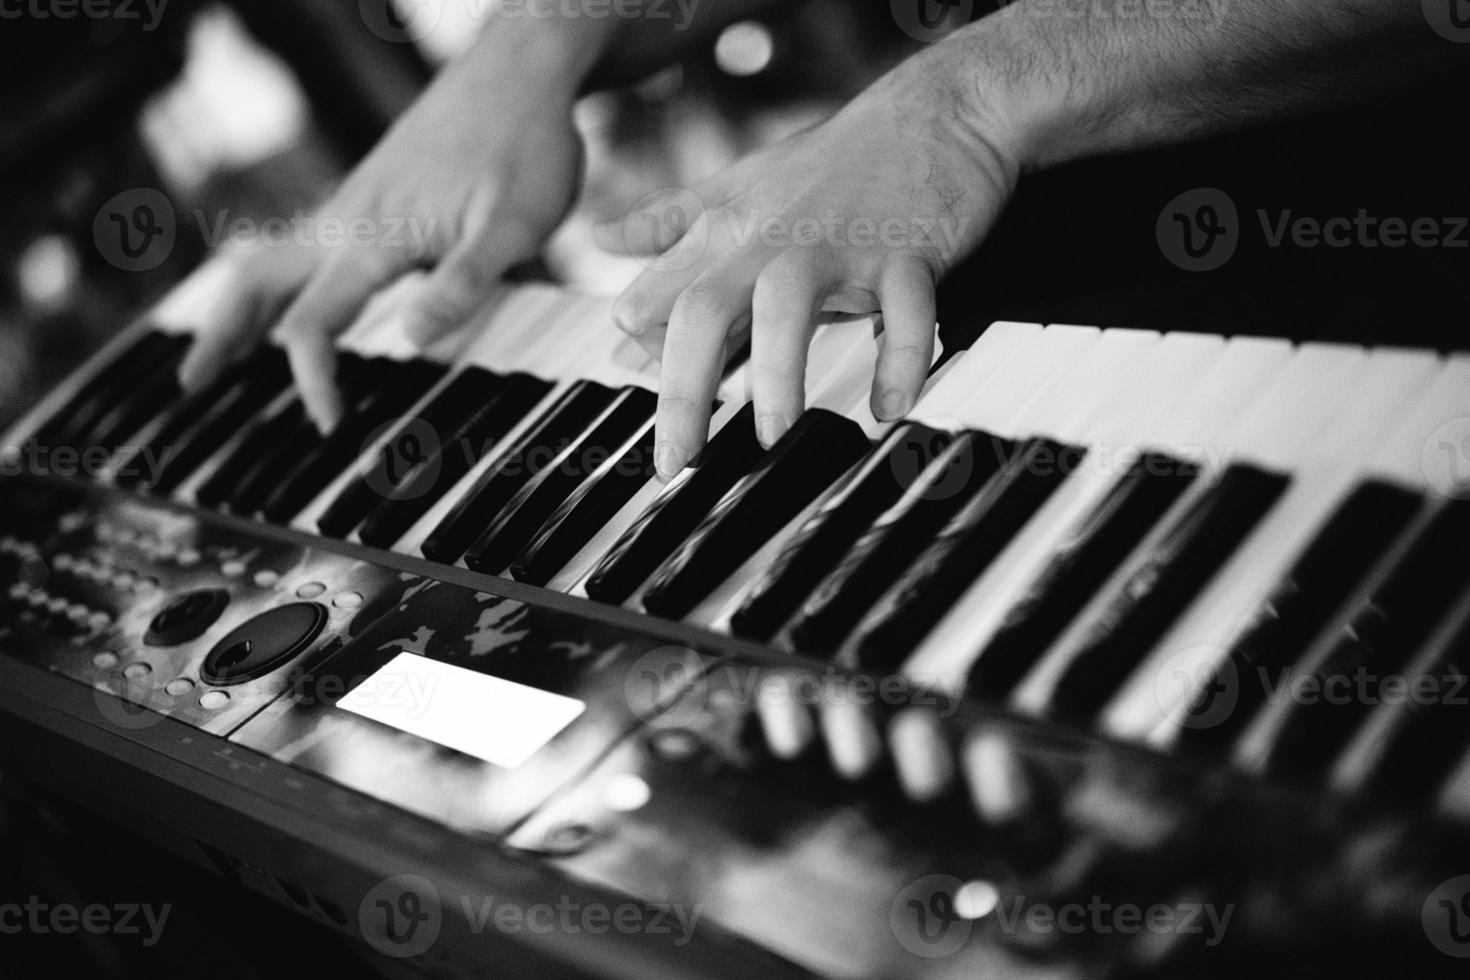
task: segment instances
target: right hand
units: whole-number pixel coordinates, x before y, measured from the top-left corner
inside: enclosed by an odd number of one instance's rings
[[[309,416],[322,431],[329,431],[342,416],[341,398],[335,383],[334,338],[350,326],[376,291],[415,267],[433,269],[407,313],[407,330],[421,345],[459,326],[488,297],[508,267],[533,256],[570,209],[580,184],[582,145],[570,118],[575,89],[563,73],[527,65],[514,55],[484,59],[467,58],[447,68],[317,212],[317,228],[325,218],[350,232],[344,239],[255,245],[236,258],[230,284],[180,369],[181,386],[193,393],[214,379],[225,365],[247,353],[274,322]]]

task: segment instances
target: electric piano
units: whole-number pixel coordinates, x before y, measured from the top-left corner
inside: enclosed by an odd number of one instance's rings
[[[341,340],[345,421],[324,437],[306,420],[280,351],[266,345],[189,398],[173,380],[207,274],[156,317],[129,329],[5,435],[0,497],[0,762],[8,773],[74,799],[234,881],[427,972],[481,977],[523,945],[568,971],[607,976],[1081,977],[1461,975],[1470,931],[1470,356],[1068,325],[993,323],[969,349],[944,351],[909,418],[882,425],[866,409],[874,352],[871,322],[833,320],[817,332],[807,373],[808,411],[773,448],[755,441],[742,364],[732,361],[699,462],[666,485],[652,477],[655,364],[611,328],[607,300],[536,283],[508,286],[475,327],[419,351],[404,342],[393,312],[415,284],[404,282]]]

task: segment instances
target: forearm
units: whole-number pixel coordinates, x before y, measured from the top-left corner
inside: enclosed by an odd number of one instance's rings
[[[1426,26],[1419,4],[1410,0],[1147,0],[1019,0],[998,14],[963,29],[922,55],[949,62],[935,67],[962,81],[953,94],[965,124],[994,131],[1023,169],[1186,140],[1375,91],[1459,53]]]

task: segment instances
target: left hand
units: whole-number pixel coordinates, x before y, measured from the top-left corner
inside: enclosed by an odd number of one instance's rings
[[[805,408],[805,360],[818,312],[881,313],[883,326],[871,403],[876,418],[898,419],[913,406],[925,381],[933,356],[936,282],[951,265],[980,242],[1008,200],[1020,171],[1001,125],[976,125],[973,100],[959,97],[943,59],[919,57],[902,64],[826,121],[686,190],[660,195],[615,226],[604,226],[600,237],[613,251],[659,256],[619,298],[612,312],[617,324],[661,360],[655,460],[660,477],[673,477],[703,448],[728,339],[750,325],[752,382],[758,437],[767,447],[781,437]]]

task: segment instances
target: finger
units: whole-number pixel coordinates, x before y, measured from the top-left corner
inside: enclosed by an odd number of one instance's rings
[[[456,245],[432,272],[406,312],[405,332],[411,341],[422,348],[462,327],[470,318],[496,291],[506,270],[522,258],[528,249],[528,237],[516,224],[501,223],[485,233],[466,238]]]
[[[811,248],[793,248],[780,255],[757,276],[752,299],[751,373],[757,436],[768,449],[786,432],[805,408],[804,384],[808,352],[815,325],[815,317],[835,277],[824,259],[825,254]]]
[[[698,195],[688,189],[671,189],[656,192],[640,200],[623,218],[598,224],[593,229],[594,242],[602,249],[616,255],[635,256],[658,255],[670,249],[688,233],[704,213],[704,206]]]
[[[178,369],[179,387],[187,394],[195,394],[214,381],[227,366],[250,350],[285,305],[300,289],[315,267],[311,255],[293,254],[294,261],[283,263],[266,253],[258,253],[242,262],[230,272],[222,292],[210,303],[194,341]]]
[[[475,191],[465,209],[466,220],[458,241],[446,246],[446,250],[404,312],[405,335],[420,348],[426,347],[463,325],[473,312],[492,295],[506,269],[523,257],[530,239],[519,221],[497,220],[496,208],[500,196],[496,187],[486,185]]]
[[[285,312],[277,331],[289,358],[292,373],[309,417],[324,434],[334,428],[342,414],[341,399],[335,383],[336,359],[333,339],[351,325],[374,292],[396,274],[407,270],[410,255],[404,250],[376,248],[350,248],[332,255]]]
[[[679,295],[669,318],[662,359],[656,423],[655,468],[665,480],[678,473],[704,446],[712,407],[722,369],[725,340],[737,322],[748,314],[752,283],[738,267],[728,264],[703,274]]]
[[[705,266],[696,260],[671,270],[650,269],[643,272],[624,290],[613,304],[611,312],[615,325],[635,341],[654,358],[662,360],[665,332],[675,304],[684,290],[699,277]],[[674,255],[683,247],[676,246]]]
[[[898,419],[911,409],[922,390],[933,359],[935,318],[935,278],[925,264],[916,258],[906,257],[889,264],[882,273],[878,290],[884,325],[875,374],[871,405],[875,417],[885,421]]]

